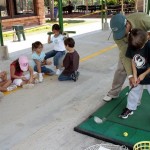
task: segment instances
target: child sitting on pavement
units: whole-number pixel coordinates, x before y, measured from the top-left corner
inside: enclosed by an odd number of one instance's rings
[[[17,88],[17,86],[12,84],[11,85],[12,81],[9,79],[7,79],[7,72],[5,71],[0,71],[0,98],[4,97],[3,96],[3,93],[1,92],[11,91]]]
[[[32,67],[30,65],[29,67],[29,62],[27,57],[25,56],[20,56],[17,60],[13,61],[10,65],[10,71],[11,79],[15,85],[20,86],[24,88],[30,88],[34,87],[34,83],[37,83],[36,79],[37,75],[37,73],[33,71]],[[25,74],[23,73],[28,72],[30,73]]]
[[[39,78],[39,82],[42,82],[43,81],[43,77],[42,73],[44,73],[50,75],[54,75],[55,73],[53,70],[45,66],[46,65],[51,65],[51,62],[47,60],[44,59],[46,55],[45,54],[42,50],[43,50],[43,44],[41,42],[37,41],[33,43],[32,46],[32,52],[33,66],[35,71],[38,72]]]
[[[77,71],[79,67],[79,56],[78,52],[74,49],[75,43],[74,39],[72,38],[66,38],[64,42],[65,46],[65,47],[68,52],[65,57],[63,61],[63,65],[64,69],[63,71],[58,78],[59,81],[73,80],[74,81],[78,80],[79,72]]]
[[[52,38],[50,34],[48,38],[48,43],[52,43],[53,45],[53,50],[49,52],[46,53],[46,55],[45,60],[49,58],[54,57],[54,66],[56,66],[56,75],[60,75],[61,71],[60,70],[60,64],[63,57],[64,55],[65,57],[65,52],[66,52],[64,44],[64,34],[63,36],[60,32],[60,26],[58,24],[54,24],[52,27],[52,31],[54,35],[53,34]]]
[[[120,116],[120,117],[124,119],[128,118],[128,116],[133,114],[133,111],[135,111],[141,102],[142,95],[143,91],[143,85],[146,85],[149,93],[150,95],[150,41],[148,40],[148,36],[147,32],[140,29],[134,29],[130,32],[128,41],[129,43],[128,48],[126,54],[126,56],[132,59],[132,65],[133,75],[135,82],[134,86],[131,90],[128,96],[127,101],[127,105]]]

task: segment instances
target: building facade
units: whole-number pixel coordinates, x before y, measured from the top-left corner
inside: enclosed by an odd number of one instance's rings
[[[45,23],[45,15],[44,4],[44,0],[0,0],[0,5],[2,20],[2,25],[4,29],[6,29],[10,28],[14,25],[21,24],[26,26],[31,25],[37,25]]]

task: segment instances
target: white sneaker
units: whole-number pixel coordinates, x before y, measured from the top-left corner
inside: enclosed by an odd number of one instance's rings
[[[39,81],[40,83],[43,82],[43,77],[39,77]]]
[[[34,87],[34,84],[24,84],[22,87],[25,89],[30,89]]]
[[[58,68],[56,71],[56,75],[60,75],[61,72]]]
[[[39,73],[39,81],[40,83],[43,82],[43,77],[42,73]]]
[[[11,85],[8,87],[7,86],[7,91],[11,91],[16,89],[17,87],[17,86],[13,84]]]
[[[102,99],[107,102],[108,102],[112,100],[112,97],[111,97],[107,95]]]
[[[34,81],[35,84],[38,84],[39,82],[38,78],[37,80],[36,78]]]

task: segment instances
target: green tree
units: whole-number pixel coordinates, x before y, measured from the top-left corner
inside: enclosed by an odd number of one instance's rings
[[[49,6],[50,4],[50,0],[44,0],[44,4],[45,6]],[[54,6],[57,6],[58,4],[58,0],[54,0]]]
[[[114,5],[118,3],[118,0],[107,0],[107,4],[110,5]]]

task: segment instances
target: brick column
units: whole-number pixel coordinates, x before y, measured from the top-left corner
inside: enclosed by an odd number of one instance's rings
[[[45,23],[45,13],[44,0],[36,0],[35,8],[36,10],[39,21],[39,24],[41,24]]]
[[[139,12],[143,12],[143,8],[144,0],[138,0],[137,7]]]

